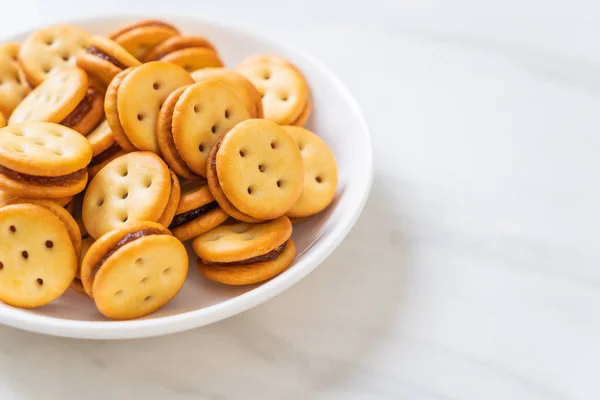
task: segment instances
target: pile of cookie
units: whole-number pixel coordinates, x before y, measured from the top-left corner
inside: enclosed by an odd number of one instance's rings
[[[12,43],[0,45],[0,301],[17,307],[32,308],[51,303],[72,287],[88,297],[105,317],[120,319],[140,318],[160,308],[176,295],[186,280],[190,255],[182,242],[191,241],[198,271],[208,279],[228,285],[246,285],[261,282],[278,275],[292,265],[296,255],[292,221],[308,217],[325,209],[333,200],[337,187],[336,160],[324,140],[303,127],[312,113],[311,91],[300,69],[278,55],[251,55],[232,69],[225,68],[216,47],[205,37],[185,35],[166,21],[145,20],[120,28],[106,37],[92,35],[79,27],[67,25],[49,26],[33,33],[21,44]]]

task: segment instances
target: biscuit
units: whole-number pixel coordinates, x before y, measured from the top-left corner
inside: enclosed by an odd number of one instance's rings
[[[50,210],[34,204],[14,204],[0,208],[0,262],[0,301],[13,306],[28,308],[35,308],[49,303],[61,296],[68,288],[75,277],[77,266],[77,256],[67,229],[62,221]]]
[[[115,141],[114,136],[106,119],[105,119],[95,127],[86,137],[92,148],[94,158],[110,148],[115,145]]]
[[[168,202],[163,213],[157,222],[162,225],[166,227],[170,225],[175,215],[180,199],[181,194],[181,190],[179,180],[176,175],[173,171],[169,170],[171,178],[171,191]]]
[[[236,92],[242,99],[247,108],[251,118],[263,118],[262,95],[251,82],[244,76],[234,71],[229,70],[225,68],[202,68],[191,73],[193,79],[197,82],[199,82],[204,79],[216,79],[233,87]]]
[[[264,118],[271,120],[281,125],[292,124],[300,118],[308,105],[310,94],[308,83],[297,67],[280,57],[267,55],[251,57],[243,61],[236,67],[236,71],[247,77],[256,87],[261,94],[264,112]]]
[[[28,123],[11,125],[0,129],[0,189],[18,196],[41,198],[53,198],[71,196],[80,192],[84,189],[87,182],[87,173],[86,168],[92,158],[92,151],[91,147],[85,138],[72,129],[56,124],[44,122],[32,122]]]
[[[213,67],[221,67],[224,65],[215,51],[209,48],[197,47],[193,47],[174,51],[165,55],[160,58],[161,61],[172,63],[181,67],[189,72],[204,68]]]
[[[0,83],[0,111],[4,117],[8,118],[19,103],[20,103],[31,90],[24,73],[18,62],[19,43],[5,43],[0,45]]]
[[[105,37],[99,36],[93,36],[90,40],[89,46],[85,52],[77,56],[76,60],[78,66],[84,70],[94,81],[99,83],[102,87],[107,87],[115,76],[120,72],[130,67],[138,66],[142,63],[134,57],[121,46],[115,42]]]
[[[198,185],[188,185],[182,194],[175,213],[175,216],[169,226],[169,229],[175,237],[182,241],[184,241],[195,237],[216,227],[228,219],[229,216],[221,209],[211,193],[207,185],[198,183]]]
[[[157,120],[157,143],[163,159],[176,174],[186,179],[193,180],[199,176],[190,170],[186,163],[181,158],[175,146],[172,133],[172,118],[174,109],[177,101],[187,86],[183,86],[171,92],[160,108]]]
[[[110,34],[108,38],[113,40],[120,45],[138,60],[144,60],[149,52],[156,46],[171,37],[179,35],[178,29],[172,25],[160,20],[143,20],[123,27]]]
[[[100,237],[89,249],[82,263],[81,278],[85,290],[93,298],[97,308],[106,317],[122,320],[144,316],[156,311],[174,297],[182,287],[188,272],[188,257],[186,249],[180,241],[170,235],[167,229],[156,223],[145,222],[127,224]]]
[[[189,73],[176,65],[161,61],[153,61],[135,68],[124,78],[119,86],[117,96],[117,103],[118,117],[121,125],[131,144],[138,149],[160,153],[156,137],[158,112],[163,102],[171,92],[180,87],[193,83],[193,79]]]
[[[338,180],[336,160],[332,152],[327,145],[322,139],[312,132],[303,128],[294,126],[283,126],[286,132],[294,139],[297,144],[303,159],[304,181],[302,193],[295,205],[288,210],[286,214],[291,218],[303,218],[318,213],[327,207],[333,199],[336,193]]]
[[[0,190],[0,206],[8,204],[8,202],[19,199],[23,199],[23,198],[2,190]],[[62,207],[66,207],[70,203],[71,203],[74,198],[73,196],[66,196],[68,197],[54,198],[50,199],[46,199],[54,202]]]
[[[251,118],[243,102],[232,88],[214,79],[207,79],[189,86],[180,96],[175,106],[172,121],[172,134],[175,145],[180,156],[194,173],[206,177],[206,162],[208,154],[216,140],[239,122]]]
[[[88,80],[84,71],[78,68],[65,68],[58,70],[32,91],[14,110],[9,120],[9,124],[14,124],[33,121],[50,122],[58,123],[75,130],[85,135],[95,127],[103,116],[103,100],[100,94],[88,87]]]
[[[191,48],[205,48],[216,52],[216,49],[212,43],[206,38],[199,36],[174,36],[168,39],[167,39],[152,49],[146,56],[144,60],[145,62],[158,60],[167,55],[176,51]]]
[[[104,108],[106,119],[113,134],[115,140],[122,149],[128,152],[137,150],[133,144],[129,140],[123,129],[123,128],[119,119],[119,115],[117,105],[117,100],[118,90],[123,80],[134,68],[129,68],[124,70],[115,76],[109,85],[105,93]]]
[[[285,215],[274,220],[258,224],[251,224],[239,222],[231,224],[224,224],[195,238],[192,243],[193,250],[199,257],[197,266],[200,272],[207,278],[224,283],[234,285],[241,285],[255,283],[268,279],[280,273],[292,264],[296,252],[294,243],[290,239],[292,231],[292,224]]]
[[[293,138],[282,128],[274,122],[262,119],[251,119],[239,123],[224,135],[214,158],[217,179],[222,191],[235,208],[245,214],[258,219],[274,219],[286,213],[297,201],[302,191],[304,174],[301,153]]]
[[[156,154],[149,152],[132,152],[116,158],[104,166],[89,183],[83,200],[82,217],[86,229],[92,237],[97,238],[109,231],[117,228],[127,222],[146,221],[156,222],[161,217],[167,206],[171,192],[171,177],[168,167]]]
[[[19,63],[25,74],[29,82],[34,86],[38,85],[51,74],[62,67],[67,66],[76,66],[75,57],[85,51],[88,45],[91,35],[84,30],[76,26],[68,25],[56,25],[46,27],[32,33],[22,44],[19,50],[18,57]]]

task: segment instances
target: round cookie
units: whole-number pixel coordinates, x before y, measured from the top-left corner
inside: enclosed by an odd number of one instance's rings
[[[51,74],[61,67],[76,65],[75,58],[87,48],[91,35],[84,30],[76,26],[70,25],[56,25],[46,27],[32,33],[22,44],[19,51],[18,58],[20,64],[29,82],[34,86],[38,85]]]
[[[87,176],[86,167],[92,158],[92,149],[86,139],[74,130],[57,124],[42,122],[30,122],[30,123],[11,125],[0,129],[0,189],[4,190],[18,196],[41,198],[53,198],[71,196],[78,193],[84,189],[87,182]]]
[[[265,56],[254,56],[243,61],[236,67],[236,71],[247,77],[256,87],[263,96],[262,100],[264,111],[264,118],[268,119],[283,125],[291,124],[299,118],[305,109],[310,98],[310,90],[304,77],[296,67],[287,61],[277,56],[263,55]]]
[[[146,222],[128,224],[99,238],[90,248],[82,264],[82,282],[87,293],[91,294],[98,309],[106,317],[123,320],[144,316],[154,312],[175,297],[183,285],[188,273],[188,257],[186,249],[181,242],[169,234],[167,230],[158,224]]]
[[[108,37],[120,45],[138,60],[144,60],[149,52],[156,46],[171,37],[179,35],[178,29],[172,25],[160,20],[143,20],[123,27],[110,34]]]
[[[245,285],[259,283],[277,276],[291,266],[296,256],[296,247],[293,240],[289,240],[282,251],[276,259],[249,264],[231,264],[225,265],[205,264],[199,258],[197,261],[197,267],[200,273],[205,277],[214,281],[229,285]]]
[[[119,120],[123,129],[129,140],[137,149],[151,151],[158,153],[159,149],[156,136],[158,112],[163,102],[172,91],[180,87],[193,83],[193,79],[187,71],[173,64],[161,61],[153,61],[133,69],[123,80],[119,86],[117,97],[117,104]]]
[[[123,80],[134,68],[129,68],[124,70],[115,76],[109,85],[106,91],[104,103],[104,107],[105,115],[116,142],[125,151],[129,152],[137,150],[133,144],[129,140],[122,127],[119,117],[117,102],[118,90]]]
[[[144,61],[153,61],[158,60],[169,54],[179,50],[191,48],[207,48],[216,52],[216,50],[212,43],[206,38],[199,36],[174,36],[164,41],[152,49],[147,55]]]
[[[285,130],[294,140],[297,144],[303,159],[304,181],[302,193],[298,200],[293,207],[288,210],[286,214],[291,218],[303,218],[318,213],[324,209],[330,204],[334,197],[337,189],[337,167],[335,157],[327,145],[322,139],[312,132],[303,128],[294,126],[282,126]]]
[[[206,79],[188,87],[179,98],[175,106],[172,122],[172,133],[174,142],[178,152],[189,168],[195,173],[202,176],[206,176],[206,162],[208,154],[216,140],[239,122],[251,118],[243,102],[231,87],[213,79]]]
[[[302,191],[303,183],[303,174],[302,157],[295,141],[283,128],[271,121],[260,119],[251,119],[238,124],[225,134],[215,156],[217,176],[221,189],[227,198],[238,210],[252,217],[262,219],[274,219],[286,213],[297,201]]]
[[[94,158],[108,149],[115,144],[114,136],[106,119],[104,119],[101,123],[96,126],[86,137],[92,148]]]
[[[216,227],[225,221],[230,217],[219,206],[212,195],[207,185],[199,183],[196,185],[188,185],[182,194],[176,210],[175,215],[169,227],[173,235],[180,240],[184,241],[195,237]]]
[[[217,140],[217,141],[209,153],[207,163],[207,182],[209,189],[223,211],[236,220],[251,223],[255,223],[262,222],[263,220],[255,218],[241,212],[231,204],[221,189],[216,172],[216,167],[215,156],[220,146],[222,137]]]
[[[28,308],[35,308],[49,303],[61,296],[68,288],[75,277],[77,266],[77,257],[67,229],[64,224],[54,213],[43,207],[32,204],[15,204],[0,208],[0,262],[0,301],[13,306]]]
[[[112,40],[102,36],[93,36],[90,40],[90,44],[86,51],[77,57],[77,65],[88,73],[91,78],[102,86],[107,87],[115,76],[120,72],[130,67],[138,66],[142,63],[134,57],[121,46]]]
[[[181,192],[181,188],[179,182],[179,180],[176,175],[173,171],[169,170],[171,178],[171,191],[168,202],[163,213],[157,222],[163,226],[168,227],[171,223],[174,217],[180,200]]]
[[[181,159],[174,142],[172,132],[172,118],[176,103],[187,86],[183,86],[171,92],[162,105],[159,112],[157,122],[157,141],[159,149],[163,159],[176,174],[186,179],[192,180],[198,177],[194,172],[190,170],[186,163]]]
[[[174,51],[161,57],[161,61],[169,62],[179,66],[189,72],[204,68],[215,67],[221,67],[224,65],[215,51],[209,48],[197,47],[187,48]]]
[[[251,118],[263,118],[262,95],[251,82],[244,76],[234,71],[229,70],[225,68],[202,68],[191,73],[193,79],[197,82],[206,79],[216,79],[233,87],[236,92],[242,99],[246,105]]]
[[[9,117],[13,111],[31,90],[24,73],[18,62],[19,43],[5,43],[0,45],[0,83],[0,111],[4,117]]]
[[[99,171],[89,184],[83,201],[82,218],[86,229],[92,237],[97,238],[109,231],[117,228],[127,222],[144,221],[158,221],[167,206],[171,192],[171,178],[168,167],[156,154],[149,152],[132,152],[112,160]]]

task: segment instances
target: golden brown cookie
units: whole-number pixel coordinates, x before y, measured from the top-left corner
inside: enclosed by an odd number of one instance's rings
[[[174,143],[172,132],[172,118],[175,106],[179,98],[183,92],[188,86],[183,86],[171,92],[162,105],[159,112],[157,122],[157,142],[163,159],[176,174],[186,179],[191,180],[197,179],[198,175],[194,174],[180,156]]]
[[[173,298],[182,287],[188,273],[188,254],[182,243],[171,235],[166,228],[157,223],[145,222],[127,224],[102,236],[91,246],[83,260],[81,274],[82,282],[85,290],[92,297],[99,311],[107,317],[120,320],[140,317],[154,312]]]
[[[265,118],[282,125],[292,124],[299,119],[307,107],[310,96],[308,83],[297,67],[281,57],[270,55],[260,55],[248,58],[236,67],[236,71],[247,77],[256,87],[263,96],[262,100]]]
[[[174,36],[164,41],[155,47],[149,52],[144,60],[145,62],[158,60],[167,55],[179,50],[191,48],[204,48],[212,50],[216,53],[216,49],[212,43],[206,38],[199,36],[181,36]]]
[[[75,60],[76,56],[85,51],[88,45],[91,35],[84,30],[76,26],[70,25],[55,25],[46,27],[32,33],[22,44],[19,50],[18,59],[21,67],[25,73],[28,81],[34,86],[38,85],[51,74],[62,67],[67,66],[74,67],[76,64]]]
[[[57,124],[42,122],[32,122],[28,123],[11,125],[0,129],[0,189],[18,196],[40,198],[53,198],[71,196],[82,191],[87,183],[87,173],[86,168],[92,158],[92,149],[86,139],[74,130]]]
[[[134,68],[129,68],[124,70],[115,76],[109,85],[106,91],[104,103],[104,108],[106,119],[117,143],[123,150],[129,152],[137,150],[133,144],[129,140],[122,127],[119,117],[117,102],[118,90],[123,80]]]
[[[87,231],[96,239],[108,231],[115,229],[127,222],[146,221],[155,222],[159,220],[166,208],[171,194],[171,177],[168,167],[156,154],[149,152],[131,152],[113,160],[102,168],[90,182],[86,191],[83,203],[82,218]]]
[[[206,79],[216,79],[232,87],[244,102],[251,118],[263,118],[262,95],[251,82],[244,76],[234,71],[229,70],[225,68],[203,68],[190,73],[196,82]]]
[[[53,212],[41,206],[33,204],[14,204],[0,208],[0,289],[0,301],[17,307],[34,308],[47,304],[58,298],[66,291],[73,280],[77,269],[77,256],[67,229],[64,224]]]
[[[168,227],[171,223],[174,217],[180,200],[181,192],[181,188],[179,182],[179,180],[176,175],[171,169],[169,171],[171,178],[171,191],[168,202],[163,213],[157,222],[163,226]]]
[[[16,107],[25,97],[31,90],[24,73],[18,62],[19,43],[5,43],[0,45],[0,111],[4,117],[8,118]]]
[[[292,225],[288,217],[283,216],[277,219],[259,224],[249,224],[240,222],[229,224],[224,224],[195,238],[192,244],[194,251],[199,257],[198,268],[203,275],[210,279],[229,284],[238,285],[256,283],[271,278],[286,269],[292,263],[296,253],[294,244],[290,239],[292,231]]]
[[[228,215],[219,206],[212,195],[207,185],[198,183],[198,185],[188,185],[185,192],[182,193],[175,215],[169,227],[173,235],[180,240],[184,241],[195,237],[216,227],[228,219]]]
[[[163,102],[172,91],[180,87],[193,83],[193,79],[187,71],[173,64],[161,61],[153,61],[134,68],[123,80],[119,86],[117,96],[117,106],[119,121],[130,142],[138,149],[160,153],[156,137],[158,112]]]
[[[211,47],[205,47],[205,38],[193,37],[176,36],[158,46],[159,50],[155,53],[160,55],[154,59],[173,63],[183,68],[189,72],[204,68],[222,67],[223,64],[216,51]]]
[[[95,157],[107,150],[112,146],[115,145],[115,141],[114,136],[106,119],[105,119],[95,127],[86,137],[92,148],[94,158]]]
[[[103,101],[102,96],[93,89],[88,88],[88,80],[84,71],[79,68],[64,67],[58,70],[49,77],[29,94],[14,110],[9,120],[9,124],[37,121],[58,123],[75,130],[85,135],[95,127],[104,115],[102,107]]]
[[[224,133],[241,121],[248,119],[250,116],[242,100],[231,87],[222,83],[215,79],[207,79],[189,86],[180,96],[175,106],[172,121],[172,135],[178,153],[192,171],[201,176],[206,176],[206,162],[208,154],[216,140]]]
[[[112,40],[102,36],[93,36],[90,40],[89,46],[85,52],[77,55],[77,65],[81,68],[86,71],[89,76],[103,87],[107,87],[115,76],[120,72],[130,67],[138,66],[142,63],[133,56],[121,46]]]
[[[290,134],[297,144],[303,159],[304,179],[304,183],[302,193],[300,197],[293,207],[289,209],[286,214],[291,218],[303,218],[318,213],[324,209],[330,204],[334,197],[337,189],[337,167],[335,158],[332,152],[324,141],[314,133],[304,128],[293,126],[283,126],[287,133]]]
[[[139,60],[145,60],[147,54],[156,46],[171,37],[179,35],[178,29],[172,25],[160,20],[143,20],[123,27],[110,34],[108,37],[120,45],[132,55]]]
[[[236,209],[249,216],[260,219],[274,219],[286,213],[297,201],[302,191],[303,183],[303,174],[302,157],[295,141],[283,128],[271,121],[260,119],[250,119],[238,124],[225,134],[215,155],[216,173],[221,190]]]

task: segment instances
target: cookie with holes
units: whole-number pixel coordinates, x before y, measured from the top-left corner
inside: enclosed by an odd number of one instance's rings
[[[81,68],[96,82],[102,87],[107,87],[115,76],[120,72],[128,68],[137,66],[142,63],[133,56],[121,46],[112,40],[102,36],[93,36],[90,40],[89,46],[85,52],[78,55],[76,59],[77,65]]]
[[[292,224],[287,217],[283,216],[274,220],[258,224],[251,224],[239,222],[222,225],[195,238],[192,245],[195,253],[199,256],[197,263],[198,270],[207,278],[219,282],[231,285],[243,285],[257,283],[272,278],[285,270],[292,264],[296,254],[295,243],[291,240]]]
[[[303,159],[304,179],[304,183],[302,193],[300,197],[293,207],[288,210],[286,214],[291,218],[301,218],[310,216],[319,212],[326,208],[334,198],[337,188],[338,177],[336,160],[333,153],[324,141],[314,133],[304,128],[293,126],[283,126],[286,132],[294,139],[297,144]]]
[[[82,262],[81,279],[84,289],[93,299],[99,311],[107,317],[120,320],[140,317],[154,312],[172,299],[180,291],[188,272],[188,254],[182,243],[170,234],[168,230],[160,224],[148,222],[139,222],[126,224],[101,236],[92,244]]]
[[[34,86],[38,85],[54,72],[62,67],[67,66],[75,67],[76,63],[76,57],[85,51],[88,46],[91,35],[80,27],[71,25],[56,25],[46,27],[32,33],[22,44],[19,50],[18,59],[21,66],[29,82]]]
[[[248,120],[250,116],[244,103],[233,88],[215,79],[207,79],[189,86],[182,93],[176,102],[171,123],[171,132],[177,152],[190,170],[199,175],[206,176],[206,163],[208,155],[215,141],[224,133],[241,121]]]
[[[265,220],[276,218],[284,214],[296,203],[302,191],[304,175],[301,153],[294,139],[282,128],[274,122],[262,119],[250,119],[239,123],[224,135],[217,148],[209,167],[213,169],[219,189],[235,209],[253,218]]]
[[[0,189],[16,196],[40,198],[57,198],[75,195],[83,190],[87,182],[88,177],[86,168],[92,158],[92,150],[87,140],[76,131],[58,124],[43,122],[32,122],[28,123],[11,125],[0,129]]]
[[[118,118],[123,131],[132,145],[137,149],[160,153],[157,141],[157,122],[158,114],[162,104],[170,93],[179,87],[191,84],[193,80],[190,74],[182,68],[173,64],[161,61],[154,61],[142,65],[131,70],[122,80],[117,90],[116,99]]]
[[[89,184],[84,197],[82,211],[82,219],[88,233],[96,239],[108,231],[115,229],[127,222],[146,221],[156,222],[160,219],[167,208],[173,187],[172,177],[166,164],[156,154],[149,152],[132,152],[116,158],[104,166],[95,176]]]
[[[14,124],[33,121],[38,121],[59,123],[75,130],[84,135],[88,133],[99,123],[103,116],[103,97],[93,89],[88,87],[88,79],[83,69],[66,67],[55,72],[37,87],[16,107],[9,120],[9,124]]]
[[[172,25],[160,20],[142,20],[125,26],[120,28],[108,35],[108,38],[113,40],[120,45],[138,60],[145,60],[148,53],[158,45],[168,39],[175,36],[179,35],[179,30]]]
[[[4,117],[9,117],[18,104],[20,103],[31,90],[24,73],[18,62],[19,43],[5,43],[0,45],[0,111]]]
[[[270,55],[260,55],[251,57],[243,61],[236,67],[236,71],[247,77],[256,87],[262,95],[262,101],[264,112],[264,118],[271,120],[282,125],[299,124],[308,120],[312,106],[310,102],[310,91],[307,81],[297,67],[281,57]]]
[[[199,182],[187,182],[179,202],[173,219],[169,227],[173,235],[180,240],[183,241],[193,238],[218,226],[228,219],[229,215],[222,210],[212,195],[207,185]]]
[[[244,102],[251,118],[263,118],[262,98],[260,93],[252,83],[244,76],[234,71],[229,70],[225,68],[203,68],[190,73],[196,82],[206,79],[216,79],[234,88],[234,89]]]
[[[190,72],[203,68],[222,67],[223,65],[214,47],[208,40],[203,37],[193,36],[174,36],[157,45],[146,57],[146,61],[152,61],[159,60],[173,63],[180,66]]]
[[[21,203],[0,207],[0,301],[10,305],[25,308],[36,308],[52,302],[65,292],[75,277],[78,262],[76,252],[67,228],[58,216],[48,209],[36,204]]]

